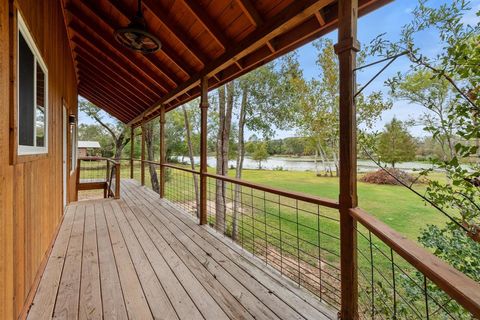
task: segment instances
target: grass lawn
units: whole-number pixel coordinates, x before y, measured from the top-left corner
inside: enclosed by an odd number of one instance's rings
[[[429,224],[441,224],[447,220],[436,210],[424,204],[424,202],[409,190],[401,186],[380,185],[370,184],[359,182],[358,186],[359,206],[365,210],[412,240],[416,240],[422,228]],[[338,199],[339,188],[338,185],[338,178],[332,177],[318,177],[312,172],[277,171],[255,170],[245,170],[243,173],[243,179],[253,182],[293,191],[301,192],[331,199]],[[418,185],[416,190],[421,190],[426,187],[423,185]]]

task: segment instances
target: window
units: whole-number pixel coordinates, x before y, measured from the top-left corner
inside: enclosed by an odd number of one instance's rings
[[[39,154],[48,152],[48,74],[47,69],[20,14],[18,14],[18,71],[18,85],[17,89],[18,107],[18,154],[22,155],[29,154]]]

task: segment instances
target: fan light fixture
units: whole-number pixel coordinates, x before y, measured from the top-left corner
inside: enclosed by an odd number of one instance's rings
[[[152,53],[157,51],[161,48],[161,44],[158,38],[153,35],[147,31],[146,25],[141,8],[141,0],[138,0],[138,6],[136,15],[132,18],[130,23],[127,27],[118,29],[114,31],[114,36],[117,42],[126,47],[132,50],[146,54],[147,53]]]

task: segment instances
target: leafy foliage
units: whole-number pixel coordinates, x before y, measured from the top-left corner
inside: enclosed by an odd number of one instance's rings
[[[389,163],[394,168],[396,163],[401,162],[409,161],[414,159],[416,146],[413,138],[406,129],[403,123],[395,118],[393,118],[391,122],[385,125],[385,131],[379,135],[377,152],[382,162]]]

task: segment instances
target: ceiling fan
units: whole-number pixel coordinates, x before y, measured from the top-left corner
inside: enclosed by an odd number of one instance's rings
[[[131,21],[127,27],[117,29],[114,33],[114,36],[117,42],[126,47],[132,50],[146,54],[155,52],[161,49],[161,41],[153,35],[147,31],[146,24],[141,8],[141,0],[138,0],[138,4],[137,11],[136,15],[132,17]]]

